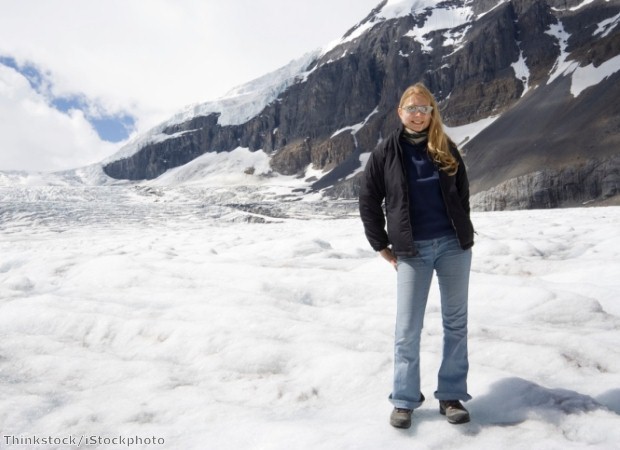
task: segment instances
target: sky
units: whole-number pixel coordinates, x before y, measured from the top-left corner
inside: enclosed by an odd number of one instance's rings
[[[117,151],[128,138],[147,131],[187,105],[217,99],[233,88],[277,69],[308,52],[320,48],[341,37],[347,30],[367,16],[380,0],[318,0],[299,2],[283,0],[240,0],[229,2],[218,0],[111,0],[104,2],[86,2],[79,0],[26,0],[22,1],[0,0],[0,171],[19,170],[48,172],[73,168],[97,162]]]

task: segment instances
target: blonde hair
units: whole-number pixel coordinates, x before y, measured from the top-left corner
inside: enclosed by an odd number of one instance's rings
[[[444,133],[443,125],[438,105],[433,95],[423,83],[416,83],[405,90],[400,99],[399,108],[401,108],[412,95],[423,95],[429,102],[432,107],[431,120],[428,130],[428,150],[431,157],[439,166],[441,170],[453,176],[458,170],[458,161],[453,155],[450,150],[450,138]]]

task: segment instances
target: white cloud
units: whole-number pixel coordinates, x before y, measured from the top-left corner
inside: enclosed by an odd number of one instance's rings
[[[79,0],[32,0],[20,2],[0,0],[0,55],[15,58],[18,63],[29,62],[45,73],[50,83],[51,93],[56,96],[81,95],[106,109],[109,114],[125,112],[135,116],[137,131],[145,131],[189,104],[215,99],[234,87],[272,71],[340,36],[370,12],[379,0],[362,0],[352,3],[348,0],[318,0],[299,2],[284,0],[238,0],[232,3],[213,0],[108,0],[104,2],[86,2]],[[41,142],[41,152],[59,151]],[[4,124],[1,130],[10,132],[11,124]],[[20,137],[15,135],[11,139],[19,146]],[[0,170],[9,168],[3,163]]]
[[[96,133],[80,111],[72,111],[67,115],[50,107],[45,98],[33,90],[27,80],[15,70],[0,65],[0,169],[5,170],[20,170],[25,168],[35,171],[50,171],[71,168],[96,162],[115,149],[114,145],[101,141]]]

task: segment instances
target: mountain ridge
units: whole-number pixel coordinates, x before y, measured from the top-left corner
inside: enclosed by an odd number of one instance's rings
[[[601,179],[613,180],[619,169],[612,157],[619,147],[618,108],[615,104],[620,66],[620,1],[547,0],[471,1],[383,0],[365,18],[346,32],[341,40],[302,57],[275,71],[237,88],[226,98],[189,107],[102,163],[102,170],[112,179],[141,181],[153,180],[208,153],[227,153],[239,148],[263,152],[269,157],[269,168],[245,167],[244,174],[256,177],[294,177],[306,182],[306,192],[319,191],[334,197],[355,198],[359,174],[370,151],[399,124],[395,110],[401,91],[415,81],[424,81],[438,98],[446,125],[452,129],[494,118],[483,131],[477,130],[463,137],[462,151],[469,170],[473,194],[487,193],[510,180],[547,169],[551,175],[572,166],[579,168],[589,159],[609,161],[586,190],[587,196],[569,202],[602,199]],[[493,201],[491,193],[476,205],[482,209],[520,205],[543,207],[564,206],[566,202]],[[552,176],[544,189],[563,189]],[[605,190],[605,198],[618,196],[619,186]],[[532,191],[526,196],[541,196]]]

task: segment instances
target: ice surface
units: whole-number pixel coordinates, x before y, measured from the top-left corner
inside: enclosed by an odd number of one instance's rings
[[[422,382],[428,400],[414,415],[414,427],[403,432],[388,425],[395,304],[395,272],[368,247],[354,203],[314,204],[282,199],[271,201],[251,188],[238,187],[235,195],[216,187],[110,186],[104,187],[0,187],[0,420],[3,435],[154,436],[165,439],[164,449],[339,449],[430,448],[515,448],[519,449],[616,448],[620,438],[620,350],[620,207],[605,208],[473,213],[476,235],[470,301],[470,424],[455,426],[446,423],[432,397],[441,355],[441,321],[436,284],[431,291],[422,341]],[[89,448],[122,448],[102,445]]]

